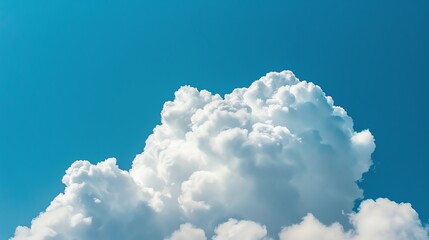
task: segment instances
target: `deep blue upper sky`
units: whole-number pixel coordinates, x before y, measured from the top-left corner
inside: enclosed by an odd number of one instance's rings
[[[411,202],[424,222],[429,221],[429,194],[427,190],[429,162],[427,148],[429,131],[428,96],[429,78],[429,0],[325,0],[239,1],[233,0],[199,1],[122,1],[46,0],[40,1],[2,0],[0,7],[0,240],[10,237],[17,225],[29,225],[32,218],[47,207],[49,203],[63,188],[61,178],[68,166],[76,159],[87,159],[94,163],[109,157],[117,157],[119,165],[125,169],[129,168],[134,155],[142,151],[145,139],[160,120],[160,112],[164,102],[173,98],[174,91],[182,85],[188,85],[222,94],[230,92],[233,88],[246,86],[269,71],[293,70],[300,79],[315,82],[354,118],[356,130],[370,129],[376,139],[377,148],[373,156],[375,165],[362,183],[366,198],[388,197],[392,200]]]

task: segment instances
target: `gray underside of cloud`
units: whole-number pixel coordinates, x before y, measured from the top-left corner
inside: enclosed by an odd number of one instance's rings
[[[356,183],[371,166],[371,155],[375,148],[374,139],[368,129],[357,133],[353,128],[353,122],[344,109],[335,105],[331,97],[325,95],[321,88],[313,83],[299,80],[289,70],[278,73],[270,73],[255,82],[248,88],[239,88],[223,97],[187,86],[180,88],[175,94],[175,100],[165,103],[161,116],[162,121],[148,138],[143,152],[134,159],[132,168],[127,172],[118,168],[115,159],[108,159],[95,165],[85,161],[75,161],[62,179],[66,189],[54,199],[46,210],[33,220],[30,227],[18,227],[12,239],[196,239],[226,240],[231,239],[315,239],[311,236],[327,236],[316,239],[377,240],[398,239],[427,239],[427,232],[422,226],[415,211],[407,204],[397,204],[386,199],[367,200],[362,203],[359,213],[352,212],[355,200],[363,198],[363,192]],[[344,229],[347,222],[352,228]]]

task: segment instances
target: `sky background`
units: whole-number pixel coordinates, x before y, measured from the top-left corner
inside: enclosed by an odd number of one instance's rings
[[[95,163],[109,157],[116,157],[121,168],[129,169],[134,156],[143,150],[145,140],[160,119],[160,112],[165,101],[173,99],[175,90],[185,84],[223,95],[238,87],[245,87],[268,72],[290,69],[302,80],[309,80],[321,86],[326,93],[334,98],[336,104],[345,108],[354,121],[356,131],[369,128],[375,137],[377,147],[373,155],[374,165],[361,184],[366,198],[386,197],[397,202],[411,202],[425,224],[429,219],[429,194],[427,190],[429,162],[427,148],[429,129],[428,103],[429,35],[429,0],[400,1],[396,0],[238,1],[234,0],[200,1],[67,1],[49,0],[39,1],[5,0],[0,3],[0,240],[12,236],[16,225],[29,225],[32,218],[36,217],[63,188],[61,178],[71,163],[78,159],[85,159]]]

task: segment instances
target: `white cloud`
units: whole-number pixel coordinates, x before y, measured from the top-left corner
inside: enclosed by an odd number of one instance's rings
[[[308,213],[314,214],[322,223],[348,222],[343,213],[351,213],[355,200],[362,197],[362,191],[356,183],[372,164],[371,155],[375,147],[373,137],[369,131],[354,132],[352,120],[342,108],[334,105],[332,98],[325,95],[321,88],[311,83],[300,81],[289,70],[278,73],[270,73],[254,83],[248,88],[239,88],[224,97],[190,87],[182,87],[176,92],[174,101],[165,103],[161,116],[162,122],[147,139],[144,151],[134,159],[132,168],[128,171],[119,170],[112,158],[93,166],[85,161],[77,161],[69,169],[63,179],[66,188],[64,192],[56,197],[47,210],[34,219],[30,227],[18,227],[14,239],[162,239],[168,237],[180,239],[185,233],[196,234],[202,238],[200,229],[221,239],[231,230],[251,226],[257,236],[263,237],[277,234],[283,226],[295,224]],[[232,220],[217,226],[228,218],[243,219],[247,221]],[[264,235],[257,235],[265,231]]]
[[[234,240],[238,239],[243,240],[268,240],[266,227],[254,222],[242,220],[243,221],[238,221],[235,219],[229,219],[228,221],[218,226],[215,230],[216,235],[213,238],[213,240]]]
[[[32,239],[36,240],[43,239],[133,239],[137,236],[158,236],[150,234],[149,228],[156,229],[157,226],[153,224],[152,209],[145,204],[145,199],[150,195],[136,185],[134,180],[127,171],[120,170],[116,164],[116,160],[112,158],[94,165],[86,161],[75,161],[63,177],[63,182],[66,186],[64,193],[59,194],[45,211],[32,221],[31,228],[17,227],[15,239]],[[121,236],[128,232],[130,236]],[[128,230],[135,227],[133,231]]]
[[[387,199],[379,199],[375,200],[366,200],[362,202],[359,211],[350,215],[350,219],[353,229],[347,231],[338,223],[327,226],[319,222],[314,216],[310,214],[305,217],[301,223],[288,227],[284,228],[280,234],[280,240],[314,240],[312,239],[327,240],[429,240],[427,231],[422,225],[417,214],[410,204],[404,203],[398,204]]]
[[[206,237],[204,231],[201,229],[196,228],[190,224],[188,222],[187,224],[183,224],[181,225],[179,230],[176,231],[168,238],[165,240],[191,240],[189,239],[196,240],[206,240]]]
[[[213,229],[213,225],[226,217],[235,216],[264,223],[270,231],[279,231],[282,225],[295,223],[309,211],[328,223],[343,218],[342,212],[351,212],[355,199],[362,197],[362,192],[355,183],[371,165],[371,154],[374,149],[374,140],[369,131],[354,132],[352,120],[343,109],[333,104],[332,98],[326,96],[322,90],[314,84],[299,80],[290,72],[286,71],[281,73],[271,73],[255,82],[248,88],[237,89],[223,98],[205,91],[199,91],[190,87],[184,87],[177,91],[175,100],[166,103],[162,112],[162,124],[156,127],[153,134],[148,138],[144,152],[135,159],[130,173],[139,185],[157,194],[151,201],[156,203],[160,211],[184,213],[187,218],[202,224],[204,228]]]

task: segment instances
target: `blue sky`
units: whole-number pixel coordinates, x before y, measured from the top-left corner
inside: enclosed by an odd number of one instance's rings
[[[361,184],[366,198],[386,197],[397,202],[411,202],[424,223],[429,221],[427,136],[429,132],[428,93],[429,46],[429,2],[424,0],[401,1],[397,0],[321,1],[144,1],[117,2],[113,1],[0,1],[0,170],[0,239],[10,237],[17,225],[29,225],[31,219],[46,208],[51,200],[64,189],[60,179],[71,163],[78,159],[85,159],[94,163],[109,157],[117,157],[120,168],[128,169],[135,155],[142,151],[146,138],[160,121],[160,112],[165,101],[173,99],[175,91],[182,85],[189,85],[216,93],[225,94],[238,87],[245,87],[269,71],[293,70],[299,79],[315,82],[353,117],[356,130],[370,129],[376,140],[377,147],[373,155],[374,165]]]

